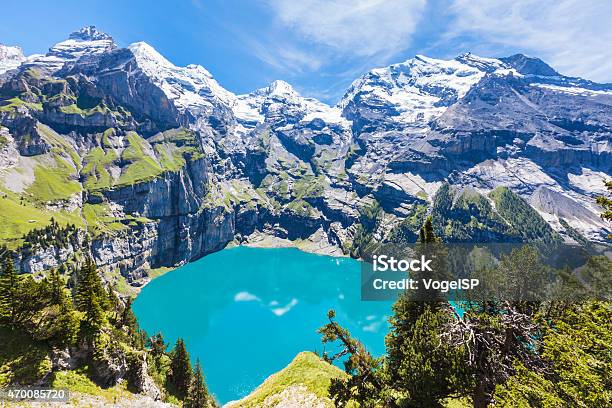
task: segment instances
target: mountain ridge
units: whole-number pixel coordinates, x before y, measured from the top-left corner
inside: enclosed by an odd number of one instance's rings
[[[92,234],[94,257],[101,266],[117,270],[134,285],[147,279],[147,269],[187,262],[224,247],[228,242],[246,243],[261,233],[285,239],[319,241],[358,257],[369,242],[391,239],[400,232],[411,238],[425,214],[437,214],[439,234],[464,240],[484,236],[513,240],[518,236],[486,221],[496,209],[493,191],[502,185],[510,190],[501,196],[524,209],[528,217],[540,217],[561,240],[576,243],[576,234],[602,245],[610,229],[598,219],[594,197],[604,191],[602,180],[610,176],[612,163],[612,86],[560,75],[541,60],[520,54],[495,60],[466,53],[448,61],[421,56],[373,70],[356,79],[335,107],[301,95],[283,80],[239,96],[223,88],[206,69],[198,65],[176,66],[143,41],[120,49],[109,36],[89,26],[52,47],[47,55],[26,58],[17,69],[7,70],[0,79],[0,205],[16,212],[0,238],[14,248],[24,243],[20,233],[45,224],[52,215],[81,226]],[[75,249],[57,248],[21,256],[22,271],[41,271],[57,264]],[[472,230],[459,228],[455,217],[468,217]],[[461,204],[439,205],[444,193]],[[475,192],[467,199],[455,200],[467,190]],[[523,226],[507,224],[508,231],[521,231]],[[364,214],[379,214],[366,220]]]

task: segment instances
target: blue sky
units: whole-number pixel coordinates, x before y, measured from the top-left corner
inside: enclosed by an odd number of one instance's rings
[[[92,24],[113,36],[120,46],[144,40],[177,65],[196,63],[205,66],[224,87],[235,93],[245,93],[264,86],[274,79],[285,79],[304,95],[316,97],[329,103],[335,103],[354,79],[372,68],[406,60],[416,54],[424,54],[432,57],[451,58],[466,50],[484,56],[504,56],[519,52],[540,57],[564,74],[580,76],[602,82],[612,82],[612,2],[605,0],[334,0],[176,0],[172,1],[118,0],[90,1],[66,0],[1,0],[0,9],[4,19],[0,28],[0,43],[21,46],[26,54],[44,53],[49,46],[66,38],[71,31]]]

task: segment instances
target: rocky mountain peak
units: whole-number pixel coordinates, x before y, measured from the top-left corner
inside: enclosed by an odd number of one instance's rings
[[[511,56],[499,59],[515,69],[520,73],[526,75],[551,76],[559,76],[559,73],[539,58],[529,57],[523,54],[516,54]]]
[[[288,83],[282,80],[276,80],[271,83],[267,89],[269,95],[289,95],[294,96],[298,95],[297,91]]]
[[[282,80],[274,80],[267,86],[256,90],[251,93],[249,97],[255,97],[259,99],[270,97],[275,97],[285,99],[292,99],[301,98],[298,92],[288,83]],[[248,95],[244,95],[245,98]]]
[[[86,54],[96,54],[111,51],[117,47],[112,37],[104,33],[99,31],[93,26],[89,26],[70,34],[68,39],[52,46],[46,56],[54,56],[68,60],[75,60]]]
[[[154,82],[175,105],[183,113],[187,108],[194,114],[209,114],[213,109],[221,107],[226,108],[230,106],[235,98],[234,94],[221,87],[209,72],[203,66],[192,64],[182,67],[177,66],[163,56],[152,46],[144,42],[137,42],[128,46],[141,70]]]
[[[467,65],[478,69],[485,72],[493,72],[499,69],[504,69],[509,67],[498,59],[481,57],[473,54],[469,52],[463,53],[456,57],[455,60]]]
[[[505,65],[497,60],[478,57],[471,54],[464,54],[457,58],[448,60],[433,58],[422,55],[418,55],[404,62],[372,70],[354,82],[340,102],[338,106],[343,109],[346,118],[369,127],[369,123],[377,128],[394,129],[402,129],[408,126],[425,131],[430,120],[439,116],[451,105],[461,98],[488,73]]]
[[[156,64],[167,67],[175,66],[164,57],[154,48],[150,45],[145,42],[140,41],[129,45],[128,48],[134,55],[139,61],[151,64]]]
[[[70,34],[69,39],[74,40],[84,41],[113,40],[112,37],[105,33],[100,31],[94,26],[90,25],[91,26],[86,26],[77,31]]]
[[[93,26],[88,26],[70,34],[68,39],[60,42],[51,47],[46,55],[35,55],[28,59],[23,65],[26,67],[33,67],[43,71],[49,74],[53,74],[59,71],[67,62],[75,62],[81,58],[109,52],[117,48],[117,46],[112,38],[108,35],[99,31]]]

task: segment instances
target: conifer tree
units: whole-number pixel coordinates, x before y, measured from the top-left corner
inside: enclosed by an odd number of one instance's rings
[[[128,298],[122,312],[120,321],[122,326],[127,327],[129,332],[133,335],[137,330],[138,326],[137,321],[132,309],[132,299]]]
[[[435,293],[425,293],[421,291],[417,293],[402,293],[393,306],[393,314],[389,321],[391,327],[386,339],[387,349],[387,373],[391,388],[399,392],[399,405],[409,407],[439,407],[443,399],[456,393],[458,389],[469,382],[469,373],[462,367],[463,349],[441,343],[440,336],[452,318],[449,312],[448,303],[437,297]],[[440,243],[440,239],[435,235],[431,217],[428,217],[419,233],[419,241],[416,248],[417,258],[421,255],[434,260],[434,273],[444,274],[446,269],[444,248]],[[414,272],[411,277],[420,281],[421,275]]]
[[[112,287],[113,286],[109,284],[107,288],[107,296],[109,303],[109,308],[112,310],[118,310],[120,306],[120,301]]]
[[[66,296],[64,290],[65,284],[60,275],[58,269],[52,268],[49,274],[47,279],[49,284],[50,294],[50,300],[52,304],[58,305],[62,305],[66,300]]]
[[[326,352],[323,357],[329,364],[340,358],[347,357],[344,363],[346,373],[351,376],[347,379],[332,379],[329,391],[336,407],[345,407],[350,400],[356,402],[363,406],[385,406],[384,385],[380,375],[380,361],[372,356],[360,342],[352,337],[349,331],[339,325],[335,320],[335,312],[331,309],[328,313],[329,323],[319,329],[323,343],[340,342],[340,350],[331,356]]]
[[[76,308],[81,311],[85,312],[85,316],[81,323],[81,334],[88,340],[92,340],[105,322],[104,310],[107,304],[106,294],[103,288],[100,278],[97,273],[96,266],[92,260],[88,258],[85,264],[78,273],[78,278],[75,297]]]
[[[0,276],[0,316],[4,322],[13,327],[16,323],[17,317],[18,300],[19,282],[17,272],[14,267],[13,261],[11,257],[7,256],[2,273]]]
[[[132,341],[132,345],[139,348],[144,347],[147,337],[146,333],[140,329],[136,316],[133,312],[132,307],[133,300],[130,298],[128,298],[119,318],[118,323],[118,327],[122,329],[127,332],[130,337]]]
[[[209,399],[209,394],[204,379],[200,362],[198,358],[193,373],[193,379],[186,399],[183,405],[184,408],[206,408],[210,406]]]
[[[166,346],[162,333],[157,333],[156,335],[152,336],[149,340],[151,351],[153,357],[158,358],[162,356],[166,351]]]
[[[170,381],[174,386],[180,398],[185,398],[188,394],[189,389],[192,377],[192,370],[188,352],[187,352],[184,341],[179,337],[171,354],[171,362],[170,366],[171,370]]]

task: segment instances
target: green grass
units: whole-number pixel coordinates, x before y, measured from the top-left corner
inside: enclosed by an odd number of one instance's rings
[[[63,137],[58,134],[46,125],[40,123],[36,126],[39,133],[40,133],[44,140],[52,146],[52,152],[59,156],[65,156],[70,158],[75,166],[80,169],[80,164],[81,160],[79,155],[71,144]]]
[[[141,137],[135,132],[127,132],[128,147],[124,151],[122,155],[122,159],[129,161],[137,161],[142,159],[146,156],[144,151],[146,148],[148,143]]]
[[[158,163],[153,159],[149,157],[145,157],[129,165],[122,173],[116,185],[122,186],[138,184],[138,183],[151,180],[159,176],[162,172],[162,170]]]
[[[111,187],[113,183],[113,179],[107,168],[119,159],[114,150],[104,150],[100,147],[95,147],[88,153],[84,160],[84,166],[82,172],[85,177],[84,187],[88,190],[99,190]]]
[[[160,268],[151,269],[148,271],[148,275],[152,280],[162,276],[171,271],[175,269],[174,267],[158,267]]]
[[[106,105],[98,105],[90,109],[82,109],[77,106],[77,104],[72,104],[70,105],[60,107],[60,111],[65,114],[77,114],[83,116],[88,116],[92,115],[96,113],[106,114],[111,112]]]
[[[294,182],[292,194],[294,197],[299,199],[320,197],[325,189],[325,181],[323,176],[316,177],[312,176],[304,176]]]
[[[180,128],[160,133],[146,140],[133,131],[126,134],[127,146],[119,158],[111,146],[109,138],[115,132],[112,128],[106,130],[101,137],[101,143],[103,147],[95,147],[87,154],[83,171],[86,176],[85,188],[91,191],[103,190],[116,186],[126,186],[148,181],[153,179],[168,171],[175,172],[184,167],[186,163],[186,155],[191,155],[192,159],[196,158],[201,153],[195,139],[193,132]],[[118,164],[122,162],[126,163],[117,181],[113,180],[108,169],[113,164]]]
[[[82,213],[87,223],[89,231],[95,236],[106,234],[113,235],[117,232],[127,229],[128,227],[122,223],[110,213],[110,209],[108,204],[103,203],[99,204],[84,204],[83,206]]]
[[[4,387],[11,383],[17,383],[32,384],[44,376],[51,368],[51,362],[48,357],[48,350],[45,346],[34,341],[22,332],[12,330],[0,325],[0,387]]]
[[[117,183],[119,185],[132,185],[144,181],[150,180],[160,175],[163,171],[160,165],[152,158],[146,152],[150,147],[144,139],[134,132],[128,132],[127,137],[129,145],[122,153],[122,160],[126,161],[131,163],[127,167],[123,169],[122,173]]]
[[[61,389],[66,389],[72,392],[85,394],[102,397],[109,402],[113,402],[117,399],[124,398],[133,398],[133,394],[127,390],[127,382],[125,381],[111,388],[102,388],[95,384],[87,375],[87,368],[71,371],[59,371],[54,373],[51,384],[52,388]]]
[[[124,276],[121,275],[119,270],[116,270],[111,274],[117,277],[117,279],[113,286],[114,290],[121,295],[126,296],[132,297],[137,295],[137,291],[135,287],[130,285]]]
[[[328,391],[332,378],[345,378],[347,375],[340,369],[324,361],[312,352],[302,352],[296,356],[294,360],[286,367],[277,373],[271,376],[254,391],[248,396],[232,407],[255,407],[262,403],[267,397],[281,392],[289,386],[302,384],[306,386],[309,391],[322,398],[330,396]]]
[[[80,183],[76,180],[78,177],[78,169],[80,165],[80,159],[77,153],[69,143],[51,129],[44,125],[39,125],[37,129],[45,141],[51,145],[51,152],[39,157],[34,172],[35,179],[25,192],[35,200],[41,202],[48,202],[68,199],[75,194],[82,191]]]
[[[287,209],[300,216],[308,217],[314,214],[315,212],[314,208],[307,202],[301,199],[297,199],[289,203],[286,207]]]
[[[41,111],[42,109],[42,103],[34,103],[26,102],[17,97],[15,97],[10,99],[0,102],[0,112],[10,112],[16,109],[21,106],[27,107],[31,109]]]
[[[35,228],[41,228],[49,224],[52,217],[61,224],[74,224],[78,226],[82,226],[83,222],[78,211],[70,213],[61,211],[56,212],[41,208],[29,201],[25,200],[20,201],[18,196],[13,192],[0,191],[0,224],[0,241],[7,244],[11,247],[17,246],[20,242],[20,238],[26,233]]]
[[[56,167],[52,167],[37,165],[34,170],[35,180],[28,188],[26,192],[31,195],[37,200],[46,202],[69,199],[73,194],[81,192],[81,185],[76,181],[72,177],[76,170],[61,157],[56,157]]]
[[[0,211],[0,224],[3,226],[0,229],[0,240],[7,241],[21,237],[24,234],[34,228],[38,228],[48,224],[49,217],[42,211],[34,207],[26,205],[21,205],[17,202],[7,198],[0,198],[0,207],[3,211]]]
[[[184,166],[186,162],[183,156],[183,150],[175,145],[168,143],[161,144],[157,144],[153,147],[163,169],[169,171],[178,171]]]
[[[113,147],[109,139],[111,137],[115,135],[115,129],[113,128],[108,128],[103,132],[102,137],[102,145],[107,148],[111,148]]]

